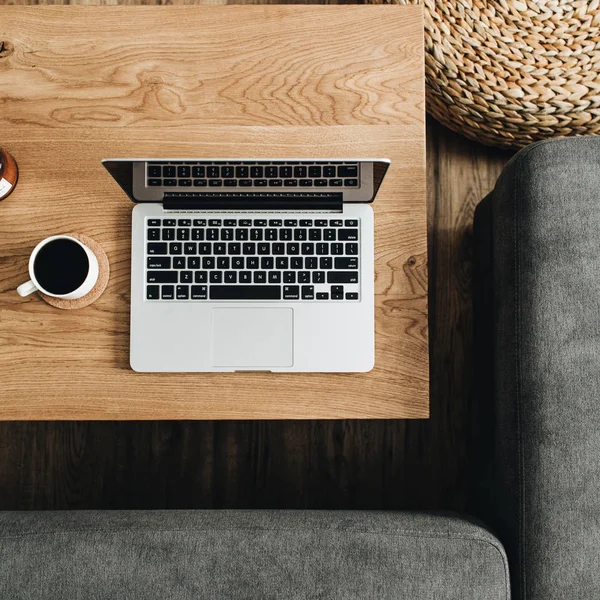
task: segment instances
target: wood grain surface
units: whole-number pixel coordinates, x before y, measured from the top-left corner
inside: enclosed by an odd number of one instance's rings
[[[0,141],[18,161],[21,179],[14,193],[0,207],[0,367],[2,374],[0,419],[225,419],[416,418],[428,416],[429,380],[427,329],[427,270],[422,20],[419,7],[245,7],[3,7],[0,13],[0,88],[4,96],[0,113]],[[374,204],[376,240],[376,368],[369,374],[136,374],[129,369],[128,356],[131,203],[100,166],[101,158],[136,156],[310,156],[386,156],[393,164]],[[27,278],[27,256],[43,236],[75,230],[101,242],[111,262],[111,281],[99,301],[79,311],[58,312],[35,296],[21,300],[14,288]],[[336,24],[335,30],[322,26],[327,20]]]

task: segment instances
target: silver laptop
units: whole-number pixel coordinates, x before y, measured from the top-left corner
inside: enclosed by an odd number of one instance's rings
[[[131,317],[130,367],[139,372],[217,372],[254,371],[287,372],[365,372],[374,367],[374,236],[373,213],[369,203],[373,201],[390,162],[384,159],[247,159],[106,159],[102,163],[134,203],[132,224]]]

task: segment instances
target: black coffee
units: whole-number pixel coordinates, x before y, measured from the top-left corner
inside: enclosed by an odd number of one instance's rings
[[[58,239],[47,243],[37,254],[34,261],[34,274],[41,287],[51,293],[61,295],[68,294],[80,287],[87,277],[89,269],[89,261],[85,250],[77,243],[68,239]]]

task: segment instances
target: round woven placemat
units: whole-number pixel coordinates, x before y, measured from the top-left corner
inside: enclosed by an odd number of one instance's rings
[[[108,258],[103,248],[99,243],[85,235],[74,233],[69,233],[68,235],[80,241],[90,248],[97,258],[99,266],[99,274],[97,282],[90,292],[81,298],[71,300],[49,296],[43,293],[38,291],[38,294],[49,304],[57,308],[68,310],[82,308],[89,305],[99,298],[106,288],[109,280],[110,268]]]
[[[556,136],[594,134],[600,132],[600,0],[422,0],[371,0],[372,3],[425,4],[427,111],[448,127],[486,144],[504,147],[520,147],[537,140]]]

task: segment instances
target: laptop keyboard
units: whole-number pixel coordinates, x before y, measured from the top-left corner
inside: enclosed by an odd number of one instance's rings
[[[277,188],[358,188],[360,184],[359,175],[359,164],[355,162],[287,162],[283,161],[271,162],[199,162],[181,162],[147,162],[147,187],[183,188],[246,188],[250,187]]]
[[[171,300],[190,301],[210,300],[355,301],[359,300],[359,243],[359,220],[322,217],[309,219],[270,219],[266,216],[258,218],[146,218],[146,281],[145,296],[147,300],[167,301]]]

